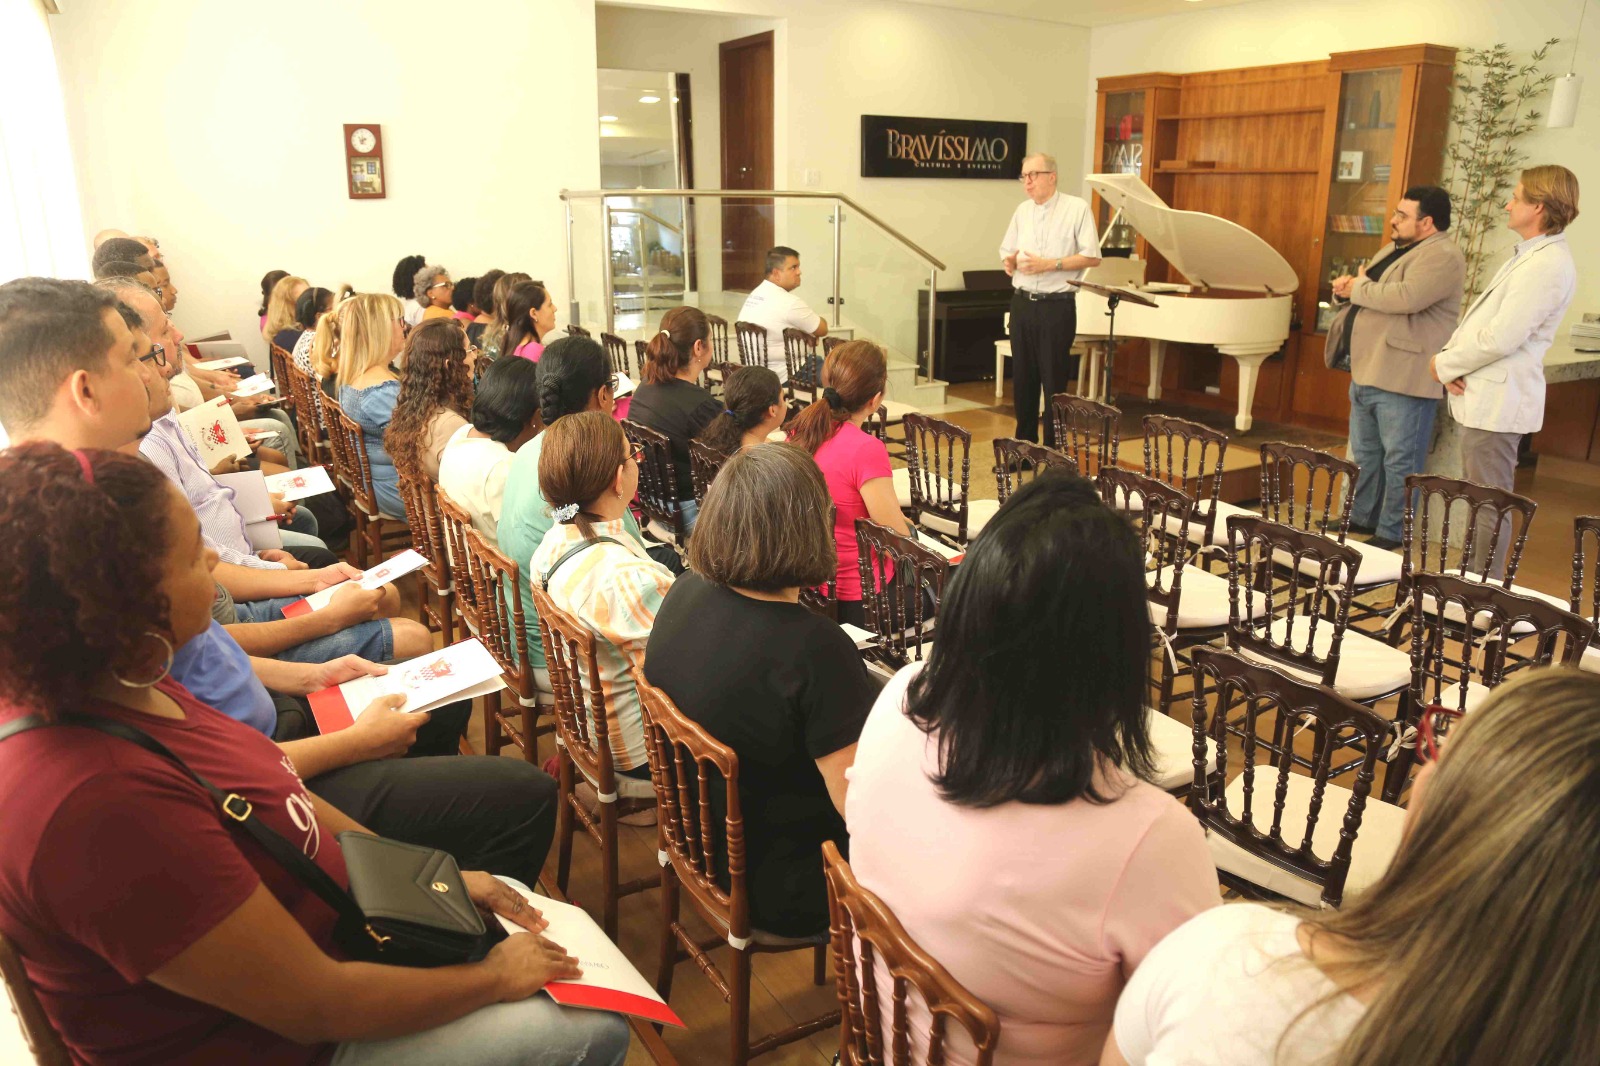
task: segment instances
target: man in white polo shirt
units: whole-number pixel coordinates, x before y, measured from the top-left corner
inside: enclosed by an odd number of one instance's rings
[[[788,247],[778,245],[767,252],[766,259],[767,276],[750,294],[739,313],[739,320],[761,325],[767,330],[767,364],[778,376],[781,382],[787,382],[787,368],[782,334],[785,328],[796,328],[819,338],[827,334],[828,328],[825,319],[809,308],[794,292],[801,283],[801,271],[798,251]]]

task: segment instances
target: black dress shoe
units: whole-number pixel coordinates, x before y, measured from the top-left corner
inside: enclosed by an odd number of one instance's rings
[[[1367,536],[1375,535],[1376,531],[1376,527],[1363,525],[1351,522],[1348,528],[1349,532]]]
[[[1401,542],[1399,541],[1381,537],[1371,537],[1365,543],[1369,546],[1378,549],[1392,551],[1401,548]]]

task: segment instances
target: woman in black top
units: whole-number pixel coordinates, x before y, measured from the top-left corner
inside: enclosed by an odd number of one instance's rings
[[[686,529],[692,529],[697,517],[688,444],[704,427],[723,412],[723,406],[696,383],[713,356],[709,324],[704,313],[695,307],[683,306],[668,311],[662,320],[662,327],[647,346],[642,373],[643,383],[635,392],[627,418],[665,434],[671,441],[678,498]]]
[[[830,496],[820,470],[805,452],[788,444],[763,444],[730,457],[707,494],[698,530],[688,546],[691,570],[678,578],[660,605],[646,650],[645,677],[672,699],[681,712],[734,750],[740,761],[741,806],[745,824],[751,923],[760,930],[783,936],[810,936],[827,931],[828,911],[820,848],[829,839],[847,851],[844,811],[846,779],[860,731],[877,692],[852,641],[837,624],[799,605],[799,590],[829,580],[836,568]],[[711,794],[715,818],[723,816],[720,784]]]

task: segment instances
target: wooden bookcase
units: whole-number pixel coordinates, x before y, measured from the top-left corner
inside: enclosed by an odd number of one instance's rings
[[[1324,60],[1177,75],[1158,73],[1099,79],[1095,171],[1131,172],[1114,134],[1129,129],[1122,116],[1136,113],[1143,130],[1138,174],[1171,207],[1226,217],[1260,236],[1294,265],[1301,279],[1289,341],[1262,366],[1253,412],[1258,419],[1340,430],[1348,423],[1348,377],[1323,368],[1319,313],[1335,258],[1346,264],[1370,256],[1386,239],[1388,217],[1407,185],[1439,181],[1455,50],[1431,44],[1335,54]],[[1163,395],[1175,403],[1232,410],[1237,402],[1237,364],[1207,345],[1171,345],[1163,376]],[[1129,343],[1116,360],[1117,391],[1143,393],[1149,374],[1142,343]],[[1332,216],[1374,216],[1381,209],[1380,233],[1345,233],[1336,228]],[[1149,260],[1147,280],[1182,281],[1139,240],[1132,251]],[[1361,152],[1359,179],[1340,181],[1341,153]],[[1104,227],[1108,213],[1097,203],[1097,218]],[[1343,157],[1349,179],[1354,159]]]

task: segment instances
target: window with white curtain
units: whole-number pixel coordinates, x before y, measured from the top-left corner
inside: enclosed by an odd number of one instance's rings
[[[39,0],[0,0],[0,99],[7,102],[0,110],[0,282],[21,276],[88,277],[88,258],[60,84],[45,12]]]

